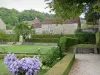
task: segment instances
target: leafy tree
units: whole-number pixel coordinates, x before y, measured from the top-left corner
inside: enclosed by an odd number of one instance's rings
[[[93,9],[98,11],[99,13],[100,11],[98,10],[100,10],[99,6],[100,8],[100,1],[98,0],[52,0],[52,1],[48,3],[50,8],[54,11],[55,11],[56,14],[61,17],[65,19],[68,18],[79,17],[82,13],[86,11],[87,7],[92,7]],[[47,0],[45,1],[49,1],[51,0]]]
[[[86,18],[85,16],[87,23],[91,23],[93,26],[98,24],[98,20],[100,16],[100,13],[96,12],[93,10],[89,10],[86,14]]]
[[[14,31],[18,36],[22,35],[23,36],[23,40],[24,39],[30,34],[34,31],[32,31],[32,26],[30,25],[27,24],[29,23],[19,22],[21,23],[17,23],[14,29]]]
[[[37,17],[40,21],[42,21],[46,18],[52,18],[53,16],[49,14],[38,12],[40,11],[32,10],[33,9],[29,10],[25,10],[21,12],[20,12],[15,9],[14,9],[0,8],[0,18],[2,18],[6,24],[8,24],[12,26],[15,26],[16,24],[16,23],[24,21],[30,21],[36,18],[34,17]]]

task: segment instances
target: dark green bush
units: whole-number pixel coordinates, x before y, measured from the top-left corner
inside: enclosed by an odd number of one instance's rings
[[[74,37],[74,34],[65,34],[67,35],[59,34],[38,34],[40,35],[35,34],[31,36],[33,37],[31,38],[59,38],[63,36],[72,37]]]
[[[99,44],[100,44],[100,32],[99,30],[96,34],[96,43]]]
[[[52,67],[60,58],[60,52],[58,47],[52,47],[49,52],[48,52],[44,55],[42,57],[42,62],[43,66],[45,66]]]
[[[76,38],[72,38],[64,36],[65,37],[61,37],[59,41],[59,44],[58,44],[61,50],[62,51],[66,51],[67,49],[68,48],[72,46],[77,44],[78,43],[78,39]]]
[[[29,42],[37,42],[50,43],[57,43],[59,40],[59,38],[35,38],[33,39],[27,39],[24,41]]]
[[[95,33],[85,32],[77,32],[79,33],[75,33],[75,37],[79,39],[79,43],[82,44],[88,44],[86,43],[91,44],[95,44],[96,42],[96,38]]]

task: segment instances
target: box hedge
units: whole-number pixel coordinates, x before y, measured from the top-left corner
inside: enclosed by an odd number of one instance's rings
[[[61,38],[62,36],[73,37],[74,37],[74,34],[34,34],[33,33],[32,38]]]
[[[95,33],[85,32],[77,32],[79,33],[75,33],[75,37],[79,39],[79,43],[82,44],[95,44],[96,42],[96,38]]]
[[[100,32],[99,30],[96,34],[96,43],[99,44],[100,44]]]
[[[59,39],[60,38],[35,38],[33,39],[27,39],[24,41],[29,42],[37,42],[50,43],[58,43]]]
[[[66,49],[72,46],[77,44],[78,43],[78,39],[76,38],[72,38],[64,36],[65,37],[61,37],[59,41],[59,45],[61,50],[64,51],[68,50]]]

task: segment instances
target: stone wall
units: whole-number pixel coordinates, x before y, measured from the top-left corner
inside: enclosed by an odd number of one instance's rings
[[[76,53],[84,54],[95,53],[93,54],[98,54],[97,48],[76,48]]]
[[[43,24],[42,23],[41,28],[37,29],[35,29],[35,32],[39,32],[36,34],[40,33],[39,34],[45,33],[58,34],[63,34],[61,33],[66,34],[74,34],[74,32],[77,28],[77,23],[73,23],[75,24]]]

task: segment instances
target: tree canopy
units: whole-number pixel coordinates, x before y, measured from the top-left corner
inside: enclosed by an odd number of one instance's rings
[[[94,8],[92,9],[96,12],[100,12],[100,0],[52,0],[51,3],[50,0],[45,0],[48,1],[49,1],[48,3],[50,8],[51,8],[51,10],[55,11],[56,15],[64,19],[69,18],[79,17],[81,14],[86,12],[89,8]]]
[[[4,7],[0,8],[0,18],[2,18],[5,23],[11,25],[12,26],[16,25],[16,23],[24,21],[30,21],[36,18],[34,17],[37,17],[40,21],[42,21],[46,18],[51,18],[54,16],[52,15],[47,13],[43,13],[32,9],[30,10],[25,10],[21,12],[17,11],[19,10],[13,9],[2,8]]]
[[[33,30],[32,26],[27,23],[22,22],[18,22],[20,23],[17,23],[14,29],[14,31],[18,36],[22,35],[24,39],[30,34],[34,32],[33,31],[32,28]]]

